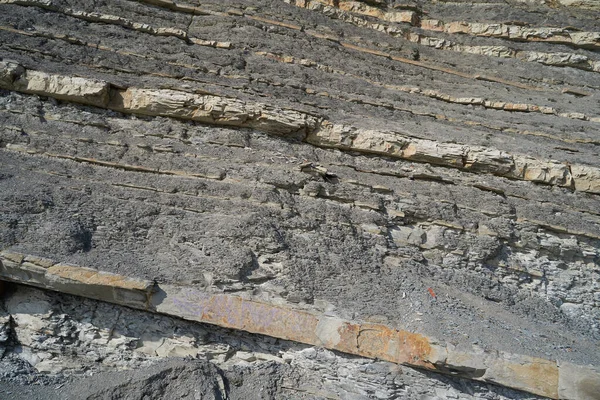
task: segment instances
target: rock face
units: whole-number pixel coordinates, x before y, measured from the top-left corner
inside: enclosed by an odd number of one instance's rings
[[[163,397],[204,394],[209,398],[251,398],[254,388],[265,388],[256,398],[503,398],[597,398],[600,334],[600,100],[600,31],[593,1],[432,2],[268,0],[199,2],[158,0],[95,2],[84,0],[0,0],[0,279],[89,298],[79,311],[58,311],[78,298],[19,287],[6,289],[0,318],[1,394],[30,379],[52,384],[82,368],[95,368],[86,353],[100,354],[99,374],[117,368],[129,369],[128,382],[102,387],[102,379],[89,378],[94,390],[77,394],[69,383],[63,395],[87,398],[122,398],[152,391],[153,380]],[[147,340],[144,329],[132,330],[126,357],[113,361],[120,350],[111,333],[96,333],[86,340],[83,313],[125,313],[123,306],[139,309],[129,317],[141,327],[150,318],[173,327]],[[236,362],[206,355],[191,336],[179,340],[178,324],[207,332],[234,329],[210,342],[225,346],[244,336],[267,355],[235,345]],[[52,346],[69,326],[79,333],[68,349]],[[191,364],[157,359],[184,356],[202,359]],[[46,387],[32,387],[30,394],[46,398]],[[178,323],[173,316],[210,324]],[[55,332],[41,342],[35,338],[46,330]],[[175,375],[183,377],[176,386],[165,383]],[[416,372],[398,363],[435,372]],[[75,323],[55,320],[63,314]]]
[[[13,317],[12,335],[19,342],[0,363],[3,373],[3,391],[13,391],[11,399],[31,399],[44,394],[44,399],[87,398],[91,399],[136,398],[145,394],[153,397],[219,399],[275,398],[298,399],[331,398],[411,398],[420,396],[476,399],[486,396],[498,399],[532,398],[515,391],[485,383],[452,378],[404,367],[388,362],[356,357],[351,358],[320,348],[310,347],[287,341],[276,341],[238,331],[232,331],[133,310],[128,308],[20,286],[4,303],[5,311]],[[38,385],[18,387],[32,377],[55,389],[44,393]],[[15,353],[28,360],[26,367],[17,368]],[[124,368],[133,369],[133,373],[113,372]],[[462,392],[467,386],[472,394],[465,396]],[[188,357],[182,361],[176,357]]]

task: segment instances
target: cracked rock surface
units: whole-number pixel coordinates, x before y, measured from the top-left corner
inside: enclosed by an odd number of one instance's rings
[[[479,383],[399,366],[392,363],[347,356],[326,350],[241,332],[222,329],[129,309],[124,307],[15,285],[5,301],[1,313],[11,319],[10,340],[0,364],[1,394],[13,399],[139,399],[143,398],[236,399],[298,399],[439,398],[538,399],[538,397],[484,383]]]
[[[424,335],[459,348],[506,352],[589,366],[600,367],[600,25],[594,1],[334,1],[322,0],[180,1],[0,0],[0,249],[163,284],[183,286],[210,293],[225,293],[351,320],[379,323]],[[20,287],[6,296],[0,320],[0,377],[13,394],[30,378],[83,398],[127,398],[132,393],[213,393],[218,398],[337,398],[528,398],[524,394],[474,382],[430,374],[379,362],[237,332],[225,331],[88,300],[78,309],[75,298]],[[111,386],[101,387],[115,368],[133,371]],[[48,387],[33,386],[32,395],[44,397]],[[252,342],[251,351],[232,343],[242,339]],[[209,346],[234,349],[211,356]],[[49,329],[53,333],[40,344],[38,333]],[[160,360],[170,357],[191,357],[198,361]],[[90,392],[72,393],[86,381]],[[141,329],[157,323],[159,333]],[[321,370],[337,378],[316,378]],[[175,375],[182,382],[167,383]]]

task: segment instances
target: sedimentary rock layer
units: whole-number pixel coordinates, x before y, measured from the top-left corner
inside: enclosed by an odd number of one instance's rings
[[[3,383],[2,390],[16,400],[28,400],[40,396],[47,400],[74,398],[121,396],[150,392],[177,398],[198,392],[203,399],[212,400],[227,397],[233,400],[253,398],[257,392],[280,399],[331,398],[341,400],[351,398],[411,398],[426,395],[438,398],[460,397],[466,400],[492,396],[500,400],[519,398],[540,399],[539,397],[491,384],[433,373],[383,361],[351,356],[329,350],[194,322],[73,296],[22,286],[12,286],[4,297],[0,320],[0,344],[6,345],[7,338],[12,337],[0,362],[3,371],[8,370],[16,382],[37,381],[50,386],[51,390],[44,393],[44,385],[23,386],[16,383]],[[19,356],[26,358],[30,362],[18,364]],[[469,387],[470,393],[465,393],[463,387]]]
[[[392,131],[363,130],[350,126],[335,124],[305,113],[275,108],[262,104],[250,104],[234,99],[207,94],[201,95],[166,89],[159,90],[140,88],[112,89],[109,83],[89,79],[49,74],[38,71],[27,71],[20,65],[4,61],[0,66],[3,78],[0,87],[32,94],[46,95],[65,100],[107,108],[118,111],[142,115],[171,117],[219,125],[253,128],[269,133],[291,137],[297,136],[316,146],[330,147],[376,154],[502,176],[529,181],[574,188],[586,192],[600,194],[600,168],[586,165],[570,165],[551,160],[540,160],[524,155],[512,155],[497,149],[453,144],[415,138]]]
[[[600,372],[587,367],[513,354],[456,350],[454,346],[440,343],[424,336],[396,329],[380,324],[354,322],[289,307],[270,304],[228,294],[210,294],[198,289],[166,285],[158,286],[148,282],[100,272],[87,268],[57,263],[50,260],[21,254],[2,252],[0,256],[0,278],[6,280],[110,302],[187,319],[303,343],[366,357],[455,374],[462,376],[485,381],[555,399],[578,398],[577,393],[591,393],[599,388],[594,382],[600,382]]]
[[[304,318],[307,336],[292,337],[293,327],[281,322],[270,327],[268,334],[373,357],[385,357],[356,343],[382,332],[396,339],[437,338],[443,354],[429,360],[418,346],[403,353],[387,341],[393,359],[452,374],[458,365],[461,374],[556,397],[586,398],[584,378],[569,386],[579,370],[599,367],[600,210],[598,24],[588,2],[460,2],[294,1],[268,0],[203,2],[162,0],[91,2],[86,0],[0,1],[0,252],[24,255],[5,264],[22,281],[43,280],[44,287],[89,289],[89,297],[152,310],[156,287],[164,289],[163,311],[210,322],[250,331],[244,318],[229,321],[217,308],[213,316],[198,316],[198,305],[230,304],[233,310],[255,307],[259,316],[271,311]],[[524,383],[505,372],[516,364],[543,369]],[[328,336],[343,327],[351,340],[337,341]]]

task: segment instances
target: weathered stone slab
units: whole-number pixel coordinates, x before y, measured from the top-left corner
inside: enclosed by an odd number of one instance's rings
[[[436,364],[442,369],[448,369],[462,376],[466,376],[475,379],[494,383],[503,386],[507,386],[552,398],[558,398],[558,367],[555,361],[521,355],[502,352],[486,352],[476,347],[470,352],[460,351],[449,345],[444,359]]]
[[[596,168],[576,165],[571,166],[552,160],[541,160],[522,155],[512,155],[496,149],[442,142],[415,138],[395,132],[359,129],[352,126],[338,124],[301,112],[207,94],[203,95],[168,89],[145,89],[141,88],[111,89],[110,83],[84,78],[51,74],[33,70],[25,70],[20,64],[3,60],[0,64],[0,87],[27,93],[46,95],[59,99],[87,104],[128,113],[179,118],[212,124],[254,128],[270,134],[295,137],[317,146],[371,153],[466,170],[479,173],[487,173],[516,179],[566,187],[574,186],[577,190],[594,193],[600,193],[600,174]]]
[[[262,303],[244,299],[240,297],[222,294],[212,294],[198,289],[164,285],[160,289],[152,298],[151,306],[154,311],[161,313],[180,316],[187,319],[260,334],[311,344],[317,342],[316,330],[319,321],[317,317],[310,313]]]
[[[192,120],[204,123],[255,128],[272,134],[283,135],[299,133],[303,136],[307,130],[314,128],[316,124],[316,118],[303,113],[290,110],[285,110],[256,103],[246,103],[240,100],[211,95],[199,95],[180,91],[165,89],[154,90],[154,89],[130,88],[123,90],[114,90],[109,108],[123,112],[155,116],[165,116]]]
[[[9,61],[0,61],[0,88],[53,97],[57,99],[81,103],[128,113],[179,118],[214,124],[255,128],[271,134],[282,135],[299,135],[302,139],[307,131],[314,129],[317,123],[317,118],[307,114],[291,110],[287,110],[258,103],[247,103],[240,100],[211,95],[202,95],[167,89],[154,89],[132,88],[113,90],[108,82],[92,79],[54,74],[33,70],[27,70],[17,63]]]
[[[109,98],[109,83],[93,79],[53,74],[49,74],[39,71],[28,70],[13,82],[13,89],[26,93],[51,96],[61,100],[71,101],[81,103],[102,107],[107,105]]]
[[[589,166],[577,165],[573,165],[570,167],[574,182],[575,188],[577,190],[593,193],[600,194],[600,168]]]
[[[486,371],[482,378],[483,380],[495,383],[504,386],[509,386],[518,389],[527,391],[552,398],[558,398],[558,368],[556,362],[539,358],[504,353],[500,353],[497,358],[489,360]]]
[[[47,259],[23,255],[16,253],[0,252],[0,279],[21,283],[43,288],[133,307],[146,309],[149,298],[154,289],[154,282],[136,279],[83,267],[58,263],[54,263]]]
[[[354,322],[285,305],[275,305],[237,296],[219,293],[210,293],[200,289],[171,285],[156,286],[153,282],[126,277],[79,266],[56,263],[44,258],[6,251],[0,253],[0,278],[6,280],[137,308],[219,326],[327,348],[343,352],[462,376],[492,383],[556,399],[595,399],[600,375],[594,368],[562,363],[559,370],[557,362],[523,355],[484,351],[475,348],[471,351],[457,351],[452,345],[441,345],[431,338],[380,324]]]
[[[600,370],[591,366],[583,366],[565,362],[559,363],[559,383],[558,392],[559,398],[564,399],[592,400],[596,400],[600,399]]]

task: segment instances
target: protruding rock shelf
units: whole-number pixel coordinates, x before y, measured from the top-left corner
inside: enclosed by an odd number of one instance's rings
[[[7,251],[0,253],[0,279],[109,302],[186,319],[322,347],[365,357],[384,360],[488,382],[556,399],[592,399],[599,392],[600,372],[594,368],[521,355],[478,350],[464,351],[455,349],[452,345],[439,343],[434,339],[384,325],[351,321],[287,306],[276,305],[234,295],[207,292],[197,288],[172,285],[158,285],[152,282],[98,271],[88,268],[60,263],[44,258]]]
[[[542,160],[519,154],[510,154],[497,149],[415,138],[409,134],[391,131],[367,130],[335,123],[306,113],[257,103],[248,103],[240,100],[207,94],[198,94],[168,89],[151,89],[137,88],[117,89],[109,83],[93,79],[60,75],[25,69],[22,65],[9,61],[0,61],[0,88],[53,97],[60,100],[70,101],[132,114],[171,117],[213,124],[255,129],[271,134],[302,139],[315,146],[362,152],[427,163],[469,171],[570,188],[600,195],[600,168],[586,165],[571,165],[554,160]]]

